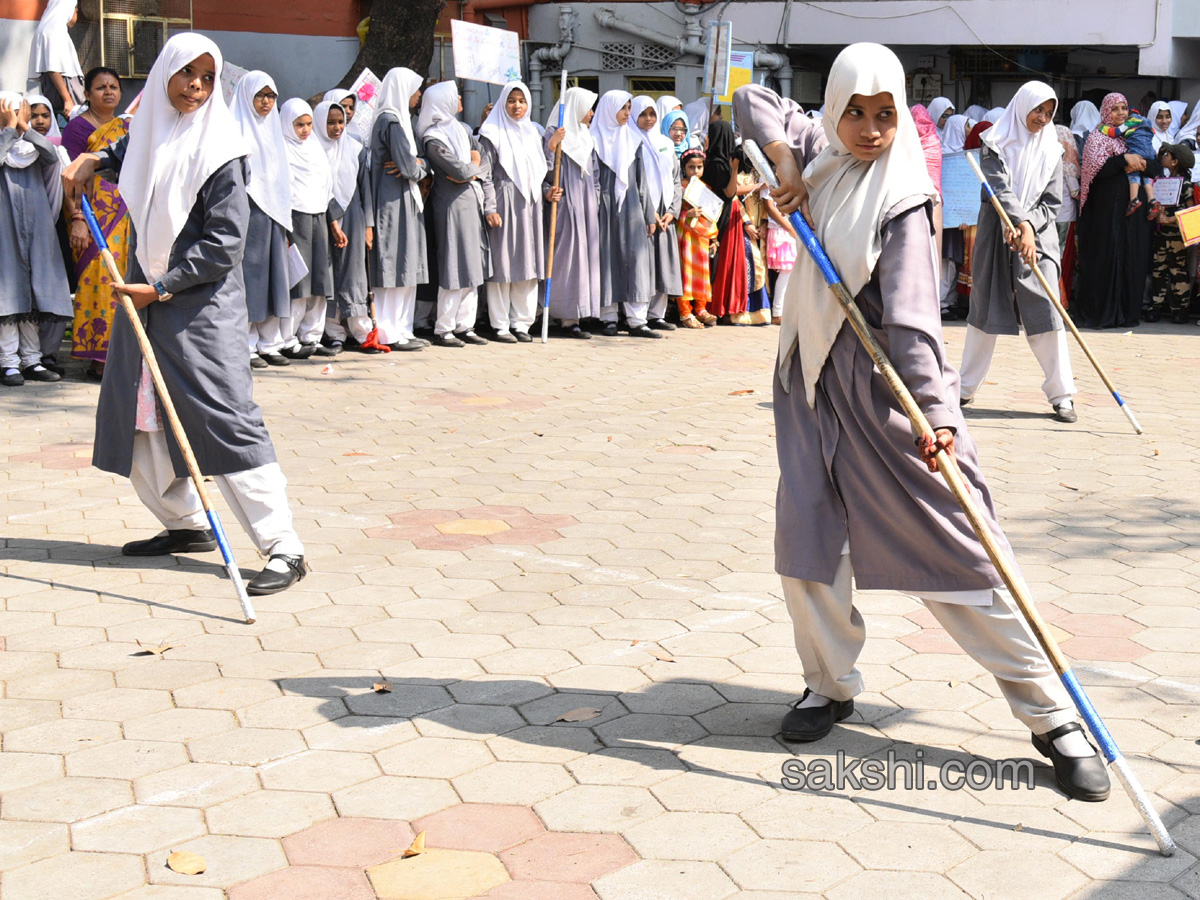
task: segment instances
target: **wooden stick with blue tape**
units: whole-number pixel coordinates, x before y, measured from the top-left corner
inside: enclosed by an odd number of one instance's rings
[[[956,461],[944,451],[939,451],[936,458],[939,471],[956,499],[1087,726],[1095,738],[1105,758],[1147,825],[1164,857],[1174,854],[1175,844],[1123,755],[1063,656],[1047,626],[1037,610],[1029,590],[1018,570],[994,537],[988,523],[976,503]],[[924,414],[890,362],[810,226],[799,212],[793,212],[789,218],[801,241],[813,259],[856,334],[868,352],[918,434],[931,436],[935,433]],[[769,188],[778,189],[779,182],[761,149],[751,140],[743,143],[743,151]]]
[[[550,314],[549,310],[550,302],[556,232],[558,201],[551,202],[548,246],[546,256],[546,278],[541,331],[541,343],[548,343],[548,337]],[[562,129],[564,124],[565,104],[565,96],[567,89],[567,71],[562,71],[559,102],[558,129]],[[554,189],[558,189],[560,185],[561,161],[561,144],[556,151],[553,184]]]
[[[1042,286],[1044,291],[1070,331],[1074,336],[1083,352],[1118,405],[1138,435],[1143,433],[1142,427],[1090,349],[1054,290],[1036,264],[1032,269]],[[1007,233],[1011,233],[1017,231],[999,201],[993,189],[975,159],[972,153],[968,152],[966,157],[978,178],[998,215]]]
[[[120,302],[131,324],[164,412],[185,461],[186,465],[222,554],[227,572],[234,585],[246,622],[250,624],[255,622],[256,616],[240,572],[217,513],[213,507],[196,459],[165,383],[155,355],[132,301],[128,295],[118,291]],[[81,196],[81,206],[86,222],[114,285],[122,285],[124,281],[108,246],[87,197]]]

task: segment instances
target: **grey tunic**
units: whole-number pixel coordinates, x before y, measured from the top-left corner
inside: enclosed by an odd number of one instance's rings
[[[376,118],[372,129],[370,174],[373,218],[367,221],[374,226],[374,247],[370,254],[370,286],[384,288],[407,287],[425,284],[429,281],[428,254],[426,238],[425,215],[408,187],[421,181],[429,173],[425,161],[419,157],[393,113],[383,113]],[[399,177],[386,171],[385,166],[389,161],[397,167]]]
[[[50,100],[55,113],[62,114],[64,107],[62,97],[49,72],[40,73],[40,93]],[[70,76],[60,73],[65,85],[75,105],[87,103],[84,80],[83,76]]]
[[[328,224],[329,218],[328,213],[311,214],[292,209],[292,228],[288,236],[292,245],[297,247],[309,271],[290,291],[291,300],[323,296],[327,298],[334,295],[332,256],[332,240]]]
[[[242,265],[246,294],[248,320],[256,324],[270,317],[290,317],[290,296],[287,241],[285,229],[258,207],[253,198],[249,198],[250,216]]]
[[[57,165],[58,157],[54,146],[31,129],[20,135],[14,127],[0,131],[0,249],[0,322],[27,320],[68,319],[73,318],[73,304],[43,177],[44,167]],[[22,139],[37,148],[38,156],[28,167],[18,169],[5,165],[4,160],[11,148]]]
[[[345,210],[340,209],[335,200],[331,210],[331,217],[340,221],[340,225],[348,240],[346,248],[332,247],[336,310],[329,308],[329,318],[369,315],[367,265],[366,228],[374,218],[373,198],[370,180],[369,153],[365,147],[360,154],[356,189]]]
[[[236,159],[218,169],[201,189],[187,221],[171,249],[168,272],[160,280],[173,299],[152,304],[139,313],[178,414],[202,473],[217,476],[247,470],[276,461],[276,453],[255,400],[245,342],[248,325],[241,263],[250,207],[245,187],[245,159]],[[93,466],[128,477],[131,469],[136,420],[136,398],[143,360],[133,330],[123,312],[116,316],[97,408]],[[160,406],[160,414],[176,476],[187,477],[186,467]],[[146,281],[136,257],[134,234],[129,255],[129,283]],[[119,166],[128,138],[101,154],[111,165]]]
[[[550,295],[550,315],[556,318],[579,319],[599,316],[601,302],[600,283],[599,228],[599,160],[593,152],[591,162],[592,174],[588,174],[569,156],[562,154],[559,183],[564,195],[559,202],[555,220],[555,240]],[[549,165],[545,186],[553,187],[554,155],[547,145],[557,129],[553,125],[546,129],[543,145]],[[550,215],[548,210],[545,219],[547,246]]]
[[[461,162],[443,142],[433,139],[425,142],[426,158],[434,173],[433,186],[427,202],[427,213],[432,213],[438,248],[438,283],[441,289],[452,290],[478,287],[488,280],[491,270],[490,257],[484,218],[484,183],[488,180],[485,166]]]
[[[1062,319],[1045,294],[1031,268],[1004,241],[1003,224],[982,188],[982,202],[972,260],[972,283],[968,324],[989,334],[1018,334],[1021,326],[1030,336],[1065,328]],[[1048,186],[1029,211],[1024,208],[1012,190],[1009,172],[1003,159],[984,143],[981,152],[981,167],[1006,213],[1015,225],[1027,220],[1034,229],[1040,270],[1053,287],[1059,284],[1061,255],[1056,223],[1064,198],[1061,160]]]
[[[651,240],[653,251],[656,293],[665,293],[671,296],[681,296],[683,292],[678,234],[675,222],[681,211],[683,187],[681,182],[679,160],[674,158],[672,182],[664,186],[664,193],[656,213],[660,216],[671,213],[673,217],[671,224],[665,229],[657,229]]]
[[[485,184],[485,209],[500,214],[502,225],[488,228],[488,239],[492,264],[492,273],[488,280],[500,283],[512,283],[545,278],[545,251],[543,239],[544,198],[539,185],[535,190],[535,199],[532,203],[526,199],[500,163],[496,148],[485,137],[480,140],[481,162],[491,175]],[[490,193],[491,203],[486,201]]]
[[[654,292],[654,277],[652,249],[647,227],[657,219],[644,185],[644,150],[640,146],[630,170],[630,181],[624,202],[618,209],[616,173],[598,159],[596,163],[600,186],[599,209],[600,241],[600,281],[602,305],[610,306],[620,302],[648,302]]]

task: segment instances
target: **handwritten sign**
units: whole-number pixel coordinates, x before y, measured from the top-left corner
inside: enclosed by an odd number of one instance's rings
[[[702,89],[702,93],[722,95],[730,92],[730,57],[732,45],[732,22],[709,22]]]
[[[1154,189],[1155,197],[1163,206],[1172,207],[1179,204],[1183,181],[1183,177],[1172,177],[1168,178],[1159,178],[1154,180]]]
[[[231,104],[237,84],[248,71],[225,60],[223,64],[220,79],[221,88],[227,105]]]
[[[712,191],[697,177],[691,177],[683,194],[683,199],[713,223],[718,221],[724,205],[722,199]]]
[[[451,21],[452,41],[456,77],[501,85],[521,79],[521,57],[518,33],[474,24],[456,19]]]
[[[369,144],[376,106],[382,85],[381,80],[368,68],[364,68],[349,90],[356,96],[355,113],[348,130],[364,144]]]
[[[754,51],[731,51],[730,59],[727,91],[716,98],[717,103],[731,104],[733,92],[739,88],[753,83],[753,69]]]
[[[1176,218],[1185,246],[1193,246],[1200,242],[1200,205],[1177,211]]]
[[[967,152],[960,152],[943,154],[941,181],[941,192],[943,204],[943,222],[945,228],[977,224],[981,202],[981,185],[967,160]]]

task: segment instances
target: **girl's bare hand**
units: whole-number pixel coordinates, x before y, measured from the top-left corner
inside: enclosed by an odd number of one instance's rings
[[[943,428],[936,430],[936,440],[933,435],[925,434],[917,441],[918,452],[921,459],[927,466],[931,474],[939,471],[937,456],[939,452],[944,451],[951,460],[956,460],[954,448],[954,434],[951,430]]]

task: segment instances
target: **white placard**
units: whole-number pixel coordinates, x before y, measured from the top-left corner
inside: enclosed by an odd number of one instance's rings
[[[723,95],[729,93],[730,57],[732,46],[732,22],[709,22],[702,91],[703,94]]]
[[[719,220],[724,204],[721,198],[712,191],[697,177],[691,177],[682,197],[694,208],[698,210],[714,224]]]
[[[238,66],[227,61],[223,62],[220,80],[223,94],[226,101],[227,105],[231,104],[237,84],[248,71]]]
[[[946,228],[977,224],[982,201],[981,197],[982,185],[967,159],[967,152],[960,151],[943,154],[941,181],[941,193],[943,205],[943,223]]]
[[[349,128],[353,136],[357,137],[362,143],[369,145],[376,106],[382,85],[381,81],[369,68],[365,68],[349,89],[356,97],[355,112]]]
[[[1159,178],[1154,181],[1154,189],[1155,199],[1163,206],[1173,207],[1179,204],[1182,186],[1184,179],[1180,177],[1169,177],[1167,178]]]
[[[519,36],[514,32],[479,25],[455,19],[451,23],[453,52],[456,77],[500,85],[521,80],[521,60]]]

